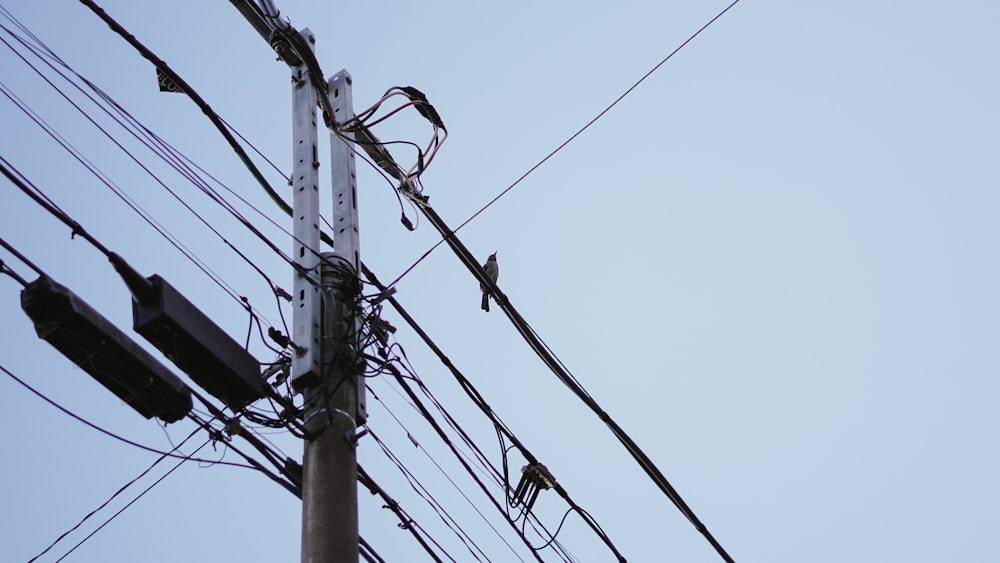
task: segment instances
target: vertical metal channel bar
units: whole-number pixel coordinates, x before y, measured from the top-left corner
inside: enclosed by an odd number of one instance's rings
[[[316,119],[317,93],[310,81],[308,70],[302,65],[292,69],[293,164],[292,168],[294,259],[296,267],[293,284],[293,320],[292,339],[299,348],[293,355],[291,381],[294,388],[299,389],[317,380],[320,374],[320,310],[321,306],[320,277],[319,177],[317,151],[318,128]],[[306,29],[301,32],[311,47],[313,43],[312,32]]]

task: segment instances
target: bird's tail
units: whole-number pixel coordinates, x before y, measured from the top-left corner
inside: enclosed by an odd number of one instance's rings
[[[487,292],[483,292],[482,301],[481,309],[489,313],[489,295]]]

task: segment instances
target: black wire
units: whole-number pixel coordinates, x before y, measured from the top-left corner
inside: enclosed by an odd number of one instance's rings
[[[79,0],[89,8],[116,33],[124,39],[145,58],[156,66],[162,73],[175,82],[209,119],[238,155],[246,168],[279,208],[289,216],[293,215],[292,209],[269,183],[260,170],[230,132],[227,125],[217,113],[196,91],[162,60],[138,40],[94,2],[90,0]],[[303,57],[310,68],[310,74],[316,88],[322,93],[327,92],[327,85],[321,78],[318,62],[309,48]],[[320,233],[321,240],[333,247],[333,239],[325,233]],[[304,40],[296,32],[292,40],[304,46]],[[329,108],[325,105],[324,118],[328,119]],[[319,96],[322,103],[326,103],[326,96]],[[323,258],[314,249],[308,249],[319,257]],[[249,223],[245,223],[248,228],[253,227]],[[293,262],[293,267],[298,268]]]
[[[488,278],[483,269],[461,241],[428,204],[420,208],[431,222],[442,234],[455,253],[483,286],[489,289],[499,307],[503,310],[522,337],[554,375],[561,381],[589,408],[608,426],[612,433],[622,444],[643,470],[668,498],[708,541],[727,562],[733,560],[686,503],[656,465],[632,439],[600,406],[579,383],[572,374],[530,326],[508,299],[497,287],[494,281]]]
[[[182,459],[166,473],[145,489],[131,501],[119,510],[107,520],[78,543],[55,562],[58,563],[63,560],[84,543],[87,541],[124,511],[130,507],[153,488],[180,467],[183,463],[191,458],[186,459]],[[206,445],[212,441],[209,439],[201,446],[195,450],[195,453]]]
[[[388,446],[370,427],[366,425],[369,434],[387,457],[400,471],[415,493],[423,499],[439,517],[446,527],[452,531],[465,546],[475,560],[482,561],[473,549],[474,546],[484,558],[490,559],[485,553],[457,521],[403,463]]]
[[[464,375],[399,302],[395,297],[389,296],[387,300],[447,368],[473,402],[494,424],[498,431],[514,444],[529,463],[539,463],[537,459],[499,418],[472,383]],[[586,521],[593,530],[615,554],[619,561],[625,560],[608,536],[594,520]],[[382,284],[374,273],[362,263],[363,273],[370,283],[383,292],[387,292],[387,287]],[[560,484],[556,483],[553,489],[565,500],[573,506],[578,506],[572,500],[567,492]]]
[[[19,100],[14,98],[0,83],[0,89],[47,133],[100,181],[121,199],[159,234],[187,258],[207,276],[234,299],[239,300],[237,292],[227,284],[201,260],[197,257],[162,226],[153,219],[150,214],[140,207],[108,179],[103,173],[98,170],[75,149],[49,127],[47,123],[31,113]],[[45,198],[44,193],[39,191],[39,195]]]
[[[442,234],[444,242],[448,242],[478,280],[493,291],[498,303],[546,365],[605,422],[646,472],[710,542],[727,561],[733,561],[688,507],[654,464],[576,382],[572,376],[551,353],[493,283],[467,250],[432,209],[425,205],[420,207]],[[194,99],[227,139],[264,187],[287,213],[291,211],[269,185],[246,154],[238,144],[208,105],[190,90],[189,86],[161,60],[154,55],[90,0],[79,0],[93,11],[113,29],[172,79]],[[740,1],[736,0],[693,35],[610,106],[503,192],[494,201],[506,194],[525,177],[594,123],[637,86],[685,45]],[[462,227],[477,216],[482,210],[465,222]],[[301,42],[301,37],[294,35]]]
[[[25,180],[22,180],[23,176],[0,154],[0,172],[5,176],[18,188],[52,215],[70,227],[74,236],[78,235],[85,239],[106,256],[110,256],[112,252],[98,240],[87,232],[82,226],[46,198],[40,195],[40,191]]]
[[[503,476],[493,475],[498,484],[502,486],[505,492],[505,505],[501,512],[516,530],[514,522],[522,516],[526,516],[520,531],[523,537],[525,523],[530,521],[535,532],[543,535],[537,530],[541,528],[550,539],[545,545],[555,544],[558,548],[554,548],[557,552],[561,550],[566,551],[557,542],[553,533],[549,532],[545,526],[533,513],[528,511],[526,506],[522,508],[521,514],[517,518],[511,519],[506,505],[510,503],[510,495],[511,489],[508,478],[507,455],[508,449],[503,451]],[[497,473],[496,468],[492,466],[481,450],[447,411],[437,400],[419,377],[411,371],[411,378],[421,389],[435,405],[453,428],[479,456],[482,464]],[[571,501],[567,501],[571,510],[578,510],[585,519],[590,516]],[[591,517],[592,528],[602,534],[604,533]],[[503,450],[503,440],[499,427],[494,420],[494,426],[501,439],[501,447]],[[530,549],[535,549],[526,538],[525,543]],[[564,560],[572,559],[563,553]],[[405,358],[405,352],[401,352]]]
[[[199,392],[192,390],[192,395],[205,405],[212,417],[221,421],[224,425],[227,433],[240,436],[259,452],[281,473],[294,482],[295,478],[288,474],[288,466],[285,461],[279,459],[283,454],[269,447],[256,437],[248,433],[247,429],[240,424],[238,419],[229,417]],[[230,444],[226,445],[250,462],[249,457],[244,454]],[[194,419],[205,426],[206,423],[194,417]],[[267,475],[273,479],[275,475]],[[287,485],[282,481],[281,484]]]
[[[360,555],[369,563],[385,563],[385,561],[363,538],[359,537]]]
[[[143,44],[139,41],[92,0],[79,0],[90,9],[116,33],[124,39],[144,57],[158,68],[171,80],[183,89],[186,95],[192,99],[226,139],[254,177],[274,200],[281,207],[290,215],[291,209],[280,197],[229,131],[226,125],[206,101],[182,78]]]
[[[51,544],[35,556],[30,559],[28,563],[32,563],[56,546],[62,540],[81,526],[90,518],[109,504],[128,488],[146,475],[168,456],[163,455],[158,458],[147,468],[138,475],[123,485],[104,502],[87,514],[76,524],[56,538]],[[172,453],[176,451],[202,429],[197,428],[169,452]],[[204,446],[204,445],[193,451],[192,455]],[[179,463],[186,461],[182,459]]]
[[[462,223],[451,234],[456,233],[481,214],[523,181],[523,180],[593,125],[668,61],[678,52],[737,4],[740,0],[735,0],[705,24],[677,47],[632,85],[609,105],[522,175]],[[393,286],[413,269],[443,243],[447,241],[447,234],[443,239],[438,241],[413,264],[409,267],[394,281],[388,285]]]
[[[172,167],[215,202],[221,206],[253,233],[281,258],[291,264],[291,260],[269,239],[227,202],[190,168],[182,161],[187,161],[204,173],[202,169],[147,128],[112,98],[90,81],[78,73],[36,37],[28,33],[62,66],[71,72],[130,123],[123,122],[61,71],[48,62],[43,60],[50,68],[84,95],[140,142]],[[260,275],[274,291],[276,286],[258,265],[237,248],[172,189],[120,143],[26,59],[15,51],[20,58],[64,98],[159,184]],[[5,91],[8,96],[39,125],[100,179],[104,181],[89,164],[84,162],[37,117],[25,107],[20,100],[15,100]],[[32,52],[39,56],[35,49],[4,26],[0,26]],[[238,294],[231,288],[223,287],[236,299]],[[196,264],[205,271],[207,267],[196,260]],[[140,137],[133,128],[140,130],[146,138]],[[0,39],[9,49],[14,50],[10,44]],[[213,272],[209,275],[215,280],[218,276]],[[231,194],[236,192],[226,187]]]
[[[392,511],[400,521],[400,528],[409,531],[412,535],[430,556],[438,563],[443,563],[442,559],[438,556],[424,538],[420,532],[426,533],[391,496],[373,480],[360,464],[357,465],[358,480],[374,494],[378,494],[386,503],[384,507]],[[455,561],[432,537],[430,541],[451,560]]]
[[[473,509],[494,532],[519,560],[524,561],[516,551],[492,524],[488,519],[456,482],[451,478],[445,470],[429,452],[413,439],[410,431],[388,406],[385,402],[381,400],[375,392],[369,386],[368,391],[383,407],[411,439],[415,447],[424,453],[432,463],[452,485],[456,490],[470,505]]]
[[[28,266],[39,275],[43,274],[42,270],[30,260],[8,243],[0,236],[0,245],[13,254],[20,261]]]
[[[538,561],[542,561],[541,557],[534,550],[530,542],[524,534],[509,517],[504,507],[499,503],[461,455],[453,443],[403,377],[399,373],[394,366],[386,365],[387,369],[394,375],[397,381],[404,390],[417,409],[433,428],[440,438],[452,452],[473,479],[501,514],[505,516],[507,521],[529,549],[532,549],[532,553]],[[505,498],[509,492],[505,489]]]
[[[11,269],[0,259],[0,274],[6,275],[10,277],[22,285],[22,287],[26,287],[29,282],[24,278]]]
[[[0,364],[0,370],[31,392],[67,415],[95,430],[124,443],[142,450],[168,457],[194,461],[210,465],[222,465],[250,469],[256,469],[253,466],[225,461],[195,458],[174,454],[143,445],[113,433],[98,426],[68,410],[43,394],[5,368]]]

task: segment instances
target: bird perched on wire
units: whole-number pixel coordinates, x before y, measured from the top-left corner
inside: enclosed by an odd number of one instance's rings
[[[483,266],[488,278],[495,284],[498,278],[499,269],[495,253],[491,254]],[[490,288],[480,283],[481,290],[483,294],[481,309],[489,313],[489,306]]]

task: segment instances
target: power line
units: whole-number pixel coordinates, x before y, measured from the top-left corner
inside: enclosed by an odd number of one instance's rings
[[[245,308],[249,308],[250,312],[255,315],[262,316],[260,312],[254,309],[232,286],[227,283],[204,262],[153,218],[150,214],[129,197],[104,174],[38,116],[0,82],[0,92],[6,96],[31,118],[37,124],[100,181],[122,200],[158,233],[202,271],[211,280]],[[43,192],[32,186],[35,191],[48,202],[53,203]]]
[[[447,473],[434,457],[413,438],[411,433],[395,413],[369,388],[369,392],[383,407],[407,434],[411,439],[415,447],[424,453],[424,454],[474,510],[519,560],[523,562],[524,560],[503,536],[493,525],[473,501]]]
[[[382,488],[373,480],[359,463],[357,467],[359,482],[375,494],[379,495],[385,503],[384,508],[391,510],[400,521],[400,528],[408,531],[437,563],[444,563],[441,559],[423,536],[427,532],[410,517],[406,511]],[[430,538],[432,543],[453,562],[457,561],[452,557],[434,539]]]
[[[79,91],[136,139],[178,172],[212,200],[221,206],[286,262],[291,263],[290,259],[269,239],[246,219],[238,210],[209,185],[194,169],[209,177],[259,214],[266,216],[229,188],[210,175],[144,125],[101,89],[74,69],[11,15],[5,15],[32,38],[40,47],[35,48],[4,26],[0,27],[42,60],[46,65]],[[242,297],[207,266],[161,227],[155,224],[149,215],[129,199],[73,147],[60,136],[24,103],[1,85],[5,95],[54,139],[168,240],[198,266],[237,301],[242,301]],[[190,205],[97,122],[31,63],[3,39],[4,43],[66,100],[148,174],[264,279],[275,293],[279,292],[277,287],[261,269]],[[39,48],[44,50],[47,54],[97,95],[100,101],[37,53]],[[113,114],[100,100],[109,105],[120,117]]]
[[[116,498],[131,486],[146,475],[168,456],[163,455],[158,458],[147,468],[138,475],[126,483],[111,495],[107,500],[87,514],[76,524],[59,536],[47,547],[34,557],[30,559],[28,563],[32,563],[41,557],[50,550],[71,533],[80,528],[86,521],[108,505]],[[197,428],[168,453],[175,452],[202,429]],[[111,521],[109,519],[63,556],[63,558],[74,550],[85,541],[91,537],[106,524]],[[193,451],[191,456],[210,442],[208,440],[204,445]],[[181,459],[178,463],[178,465],[182,463],[187,459]]]
[[[91,428],[114,439],[136,448],[163,456],[194,461],[208,465],[222,465],[248,469],[258,469],[251,465],[215,460],[196,458],[174,454],[168,451],[159,450],[133,441],[116,434],[93,423],[74,413],[51,399],[11,372],[1,364],[0,370],[16,382],[40,398],[65,414]]]
[[[387,300],[447,368],[473,402],[493,423],[498,433],[504,436],[514,444],[529,463],[535,464],[539,461],[502,421],[471,382],[457,367],[400,303],[396,298],[390,295]],[[585,511],[576,504],[562,485],[557,482],[552,487],[571,507],[575,508],[587,524],[614,553],[619,560],[624,561],[624,558],[598,523]],[[369,282],[384,293],[388,294],[388,288],[380,282],[375,274],[366,266],[362,264],[363,273]]]
[[[414,370],[400,362],[400,366],[409,374],[405,377],[396,372],[391,372],[397,381],[406,391],[406,400],[411,406],[425,417],[457,457],[462,455],[444,435],[442,430],[419,398],[414,394],[407,381],[413,381],[416,385],[438,410],[446,421],[476,455],[476,459],[482,467],[492,472],[491,476],[504,492],[504,503],[512,507],[516,504],[509,481],[507,458],[508,448],[504,447],[503,440],[504,434],[501,428],[504,424],[494,417],[488,417],[500,439],[503,468],[502,472],[495,467],[475,442],[449,412],[444,407]],[[498,510],[511,523],[513,528],[517,530],[514,525],[519,518],[524,517],[519,531],[529,549],[538,551],[549,545],[567,561],[574,559],[528,506],[524,503],[520,515],[512,519],[508,511],[498,506]],[[586,521],[593,523],[593,530],[611,549],[620,560],[624,560],[609,538],[592,517],[569,499],[563,498],[570,506],[570,511],[576,511]],[[534,547],[524,535],[524,525],[531,521],[531,526],[539,536],[548,536],[548,540],[542,548]],[[409,364],[404,351],[400,348],[403,358]],[[537,464],[537,460],[531,460],[528,464]],[[471,469],[466,466],[467,470],[471,473]]]
[[[403,463],[388,446],[367,424],[365,429],[390,461],[397,467],[416,494],[427,502],[448,529],[453,531],[475,560],[482,562],[480,555],[491,561],[486,554],[457,521]]]
[[[476,259],[456,235],[457,229],[452,230],[426,201],[421,200],[418,207],[442,236],[441,240],[422,256],[417,263],[442,243],[447,242],[461,262],[466,266],[483,287],[487,288],[525,341],[556,376],[604,422],[642,469],[664,494],[706,539],[726,562],[733,562],[732,558],[687,504],[658,467],[634,441],[600,406],[586,391],[572,373],[528,323],[487,275]],[[522,179],[588,128],[676,53],[739,2],[735,1],[713,18],[673,51],[607,108],[525,174]],[[497,200],[519,183],[520,179],[493,200]],[[414,268],[415,264],[392,283],[390,287]],[[482,210],[460,225],[460,229],[479,214]]]
[[[735,0],[700,28],[666,56],[627,89],[610,104],[558,146],[520,176],[516,180],[459,225],[452,233],[456,233],[485,211],[512,190],[531,174],[592,126],[682,49],[737,4],[740,0]],[[442,244],[447,241],[447,235],[426,251],[410,266],[392,282],[388,285],[391,287],[395,285]]]
[[[713,544],[716,548],[727,560],[731,560],[704,527],[687,507],[659,471],[645,455],[602,409],[593,400],[579,384],[575,379],[572,374],[552,352],[548,347],[513,307],[502,293],[501,294],[494,284],[489,283],[481,269],[468,251],[455,236],[455,231],[450,230],[429,206],[419,206],[436,226],[443,236],[442,242],[448,241],[460,258],[481,282],[486,281],[485,285],[491,288],[497,296],[502,298],[497,300],[508,315],[515,326],[529,344],[552,371],[592,409],[607,424],[649,475],[682,511]],[[87,0],[81,0],[84,4],[89,6],[121,35],[123,30],[103,13],[94,3]],[[570,142],[591,125],[589,123],[535,167],[539,166],[564,146]],[[615,105],[617,101],[593,120],[591,124],[601,117]],[[506,193],[521,181],[520,179],[503,193],[497,199]],[[728,7],[713,20],[714,21],[729,9]],[[463,226],[473,219],[471,218],[461,225]],[[686,45],[686,40],[677,50]],[[707,28],[712,22],[708,23],[702,29]],[[702,31],[698,31],[689,41]],[[672,52],[663,62],[670,58]],[[729,6],[734,6],[738,0]],[[632,90],[630,89],[622,98]],[[160,65],[154,60],[154,64]]]
[[[126,41],[165,75],[182,89],[187,96],[192,99],[224,137],[254,177],[268,193],[287,213],[291,213],[291,209],[280,197],[230,132],[226,125],[215,111],[199,94],[164,61],[158,57],[149,49],[106,13],[101,7],[91,0],[80,0],[80,2],[90,9],[116,33]]]
[[[603,409],[586,391],[571,372],[541,338],[488,276],[476,259],[432,207],[426,204],[419,207],[441,234],[458,257],[483,286],[490,290],[498,305],[505,313],[524,340],[556,377],[605,423],[643,470],[668,498],[709,542],[724,560],[733,562],[729,555],[690,508],[656,465],[632,439]]]
[[[178,463],[162,476],[150,485],[131,501],[120,509],[97,528],[79,542],[62,556],[55,563],[61,562],[80,546],[87,541],[123,512],[130,507],[153,488],[180,467],[183,463],[190,459],[181,459]],[[195,453],[206,445],[212,441],[209,439],[192,453]]]

